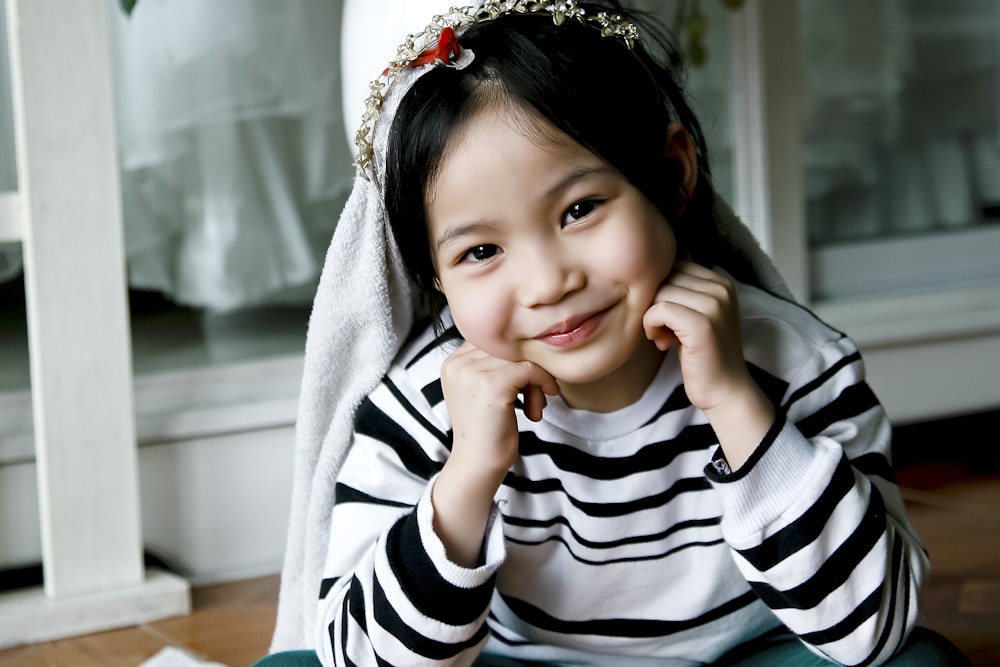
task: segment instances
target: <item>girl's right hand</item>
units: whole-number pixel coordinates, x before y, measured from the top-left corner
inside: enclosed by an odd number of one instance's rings
[[[466,342],[461,345],[442,365],[441,376],[443,394],[453,429],[453,449],[448,462],[462,466],[470,479],[495,482],[491,497],[517,456],[518,432],[514,406],[519,394],[524,394],[524,413],[530,419],[540,421],[545,402],[545,394],[556,395],[560,391],[555,379],[540,366],[528,361],[512,362],[494,357]]]
[[[518,394],[524,394],[524,415],[535,421],[540,420],[545,403],[545,395],[558,395],[559,388],[555,378],[539,366],[529,361],[512,362],[494,357],[466,342],[443,363],[441,374],[442,388],[453,431],[452,451],[435,484],[432,495],[435,512],[435,528],[453,562],[471,564],[477,561],[493,498],[518,453],[518,430],[514,407]]]

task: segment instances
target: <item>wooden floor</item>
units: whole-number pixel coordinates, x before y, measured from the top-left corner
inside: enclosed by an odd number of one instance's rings
[[[946,464],[911,464],[897,471],[912,517],[926,543],[935,567],[924,601],[922,624],[937,630],[954,640],[976,666],[993,667],[1000,665],[1000,470],[971,475],[968,463]],[[194,589],[192,615],[121,630],[0,651],[0,664],[4,667],[135,667],[168,645],[178,646],[200,657],[232,667],[249,666],[266,652],[274,622],[278,583],[277,576]]]

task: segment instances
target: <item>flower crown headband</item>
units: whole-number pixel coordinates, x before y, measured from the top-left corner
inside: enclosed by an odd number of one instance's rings
[[[422,32],[409,35],[397,51],[396,57],[375,81],[371,82],[360,126],[355,136],[355,142],[358,149],[356,164],[359,174],[368,179],[373,175],[375,126],[389,89],[407,69],[433,63],[463,68],[471,61],[471,52],[463,51],[455,36],[455,30],[474,24],[497,19],[502,16],[516,14],[539,14],[551,16],[554,23],[560,26],[567,18],[599,29],[602,36],[619,38],[631,50],[639,37],[638,28],[617,13],[600,12],[589,17],[575,0],[486,0],[478,7],[452,7],[447,13],[434,16],[430,24]]]

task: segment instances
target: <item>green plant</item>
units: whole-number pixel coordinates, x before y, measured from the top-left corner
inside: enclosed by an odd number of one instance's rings
[[[677,0],[673,21],[672,32],[680,42],[681,58],[694,67],[704,65],[708,58],[708,51],[705,45],[705,38],[710,22],[702,9],[700,0]],[[743,5],[745,0],[720,0],[725,7],[730,10],[739,10]]]

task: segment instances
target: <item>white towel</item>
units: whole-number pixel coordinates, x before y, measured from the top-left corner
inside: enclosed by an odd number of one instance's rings
[[[408,277],[388,223],[381,194],[387,136],[399,99],[427,67],[406,71],[398,82],[389,88],[375,132],[375,175],[369,179],[357,176],[328,250],[309,321],[296,428],[295,459],[290,520],[280,588],[277,621],[270,652],[314,646],[314,624],[327,548],[337,473],[350,445],[354,414],[361,401],[380,381],[413,323],[416,290]]]
[[[371,181],[359,176],[342,214],[327,255],[309,323],[297,424],[292,503],[287,545],[281,579],[277,622],[271,646],[271,652],[313,647],[321,579],[329,542],[329,527],[337,475],[350,445],[354,414],[361,400],[379,383],[413,324],[417,290],[408,278],[388,223],[381,194],[387,137],[398,103],[413,82],[433,65],[404,72],[402,78],[389,88],[374,134],[375,173]],[[726,238],[747,260],[765,288],[788,297],[789,293],[777,270],[751,234],[723,201],[716,199],[716,221]]]

